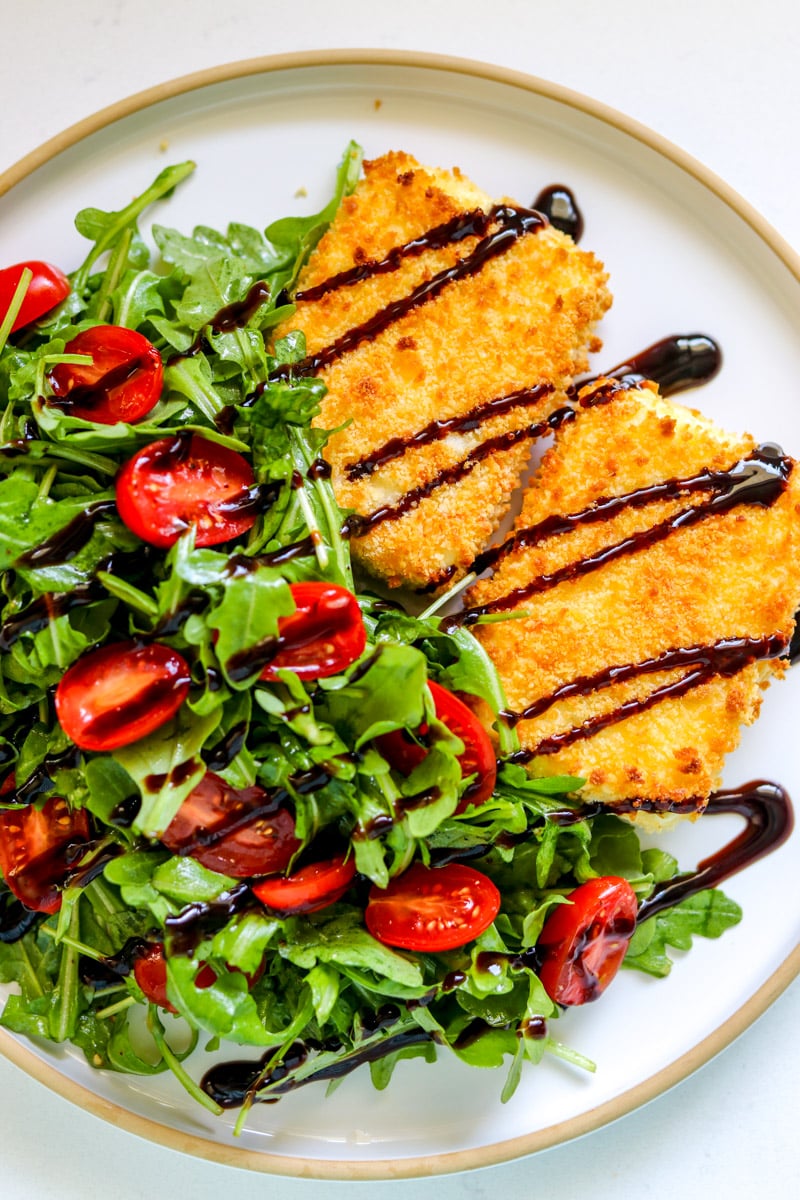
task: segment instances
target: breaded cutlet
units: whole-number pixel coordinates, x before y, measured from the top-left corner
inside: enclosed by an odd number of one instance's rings
[[[466,568],[503,518],[542,422],[562,401],[558,394],[587,366],[587,351],[600,347],[593,330],[611,301],[602,264],[540,218],[509,206],[498,207],[459,172],[424,168],[408,154],[396,152],[364,164],[364,178],[343,204],[298,281],[296,312],[275,334],[301,329],[306,338],[307,360],[296,369],[321,376],[328,389],[317,424],[337,431],[325,449],[339,503],[365,520],[352,526],[354,555],[369,570],[392,585],[422,586],[443,583]]]
[[[800,470],[774,446],[757,447],[750,436],[731,436],[697,413],[659,397],[655,384],[600,381],[583,390],[574,418],[564,422],[527,491],[514,533],[495,556],[495,574],[477,583],[468,593],[469,621],[482,612],[528,611],[528,617],[473,627],[500,672],[511,712],[523,715],[516,725],[529,768],[535,775],[570,774],[587,779],[581,798],[635,811],[701,811],[719,781],[724,758],[738,743],[741,728],[757,717],[764,686],[785,671],[785,654],[800,601]]]

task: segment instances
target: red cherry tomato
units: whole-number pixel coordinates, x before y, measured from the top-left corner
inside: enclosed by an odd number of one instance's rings
[[[335,902],[345,893],[356,872],[354,858],[342,855],[332,859],[313,863],[288,876],[278,876],[267,878],[252,887],[253,892],[266,907],[275,912],[284,915],[316,912]]]
[[[168,721],[177,711],[188,693],[190,678],[189,667],[181,655],[161,643],[141,644],[132,641],[112,643],[83,655],[62,677],[55,694],[56,713],[64,731],[82,750],[109,751],[138,741]]]
[[[0,811],[0,869],[8,887],[26,907],[36,911],[54,913],[61,907],[59,885],[63,883],[70,867],[70,860],[75,848],[87,843],[90,837],[88,818],[84,810],[71,810],[65,798],[53,795],[40,809],[31,804],[21,809]]]
[[[311,680],[339,673],[360,656],[366,644],[366,633],[360,608],[354,595],[342,586],[318,582],[291,584],[291,591],[296,607],[295,612],[279,620],[278,651],[261,673],[261,678],[268,681],[278,680],[278,669],[290,668],[302,679]]]
[[[160,398],[163,380],[163,369],[161,357],[156,347],[138,332],[120,326],[102,325],[81,332],[65,346],[65,353],[91,355],[93,359],[92,365],[56,364],[48,376],[56,399],[55,404],[68,410],[71,415],[102,424],[113,424],[119,421],[131,423],[140,420],[154,408]]]
[[[278,805],[269,792],[258,786],[236,789],[215,773],[208,772],[185,800],[160,840],[175,853],[190,855],[208,869],[237,878],[265,875],[283,871],[301,845],[295,835],[295,822],[291,813]]]
[[[416,862],[401,875],[393,878],[384,890],[375,886],[370,890],[365,916],[367,928],[376,939],[387,945],[410,950],[436,952],[457,948],[475,939],[491,925],[500,908],[500,892],[488,877],[470,867],[460,864],[449,864],[440,868],[431,868]]]
[[[593,1000],[600,996],[616,974],[634,931],[638,906],[635,893],[627,881],[618,877],[608,876],[590,880],[577,887],[568,897],[572,903],[558,906],[546,920],[537,943],[541,964],[538,974],[550,998],[561,1005],[579,1005]]]
[[[117,479],[116,494],[119,515],[126,525],[145,542],[163,548],[173,545],[190,526],[196,526],[196,546],[212,546],[239,536],[252,527],[259,514],[252,469],[244,457],[237,452],[198,435],[179,434],[175,437],[160,439],[144,447],[124,465]]]
[[[434,700],[436,715],[454,735],[464,742],[465,750],[459,757],[462,773],[466,777],[475,773],[478,777],[468,786],[455,812],[461,813],[471,805],[480,806],[492,795],[496,781],[496,756],[489,736],[478,718],[467,705],[451,692],[430,680],[428,685]],[[407,775],[426,758],[427,750],[404,731],[396,731],[377,738],[378,748],[391,766],[402,774]],[[418,732],[423,736],[427,729],[423,725]]]
[[[167,998],[167,971],[163,945],[159,943],[151,943],[144,953],[137,956],[134,962],[133,971],[136,982],[147,1000],[172,1013],[178,1011]]]
[[[134,962],[133,969],[135,980],[147,1000],[175,1014],[177,1010],[170,1002],[167,995],[167,970],[163,943],[150,943],[145,951],[137,956]],[[217,973],[209,963],[204,963],[200,968],[194,981],[195,987],[201,990],[211,987],[218,977]],[[253,987],[264,972],[263,962],[258,970],[245,976],[249,988]],[[238,968],[234,967],[230,969],[238,972]]]
[[[0,270],[0,322],[5,316],[17,289],[24,268],[31,269],[32,277],[18,313],[9,332],[15,332],[45,315],[65,299],[71,291],[69,280],[58,268],[40,261],[26,261]]]

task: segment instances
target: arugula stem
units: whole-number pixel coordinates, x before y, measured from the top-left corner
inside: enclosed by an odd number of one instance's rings
[[[0,420],[0,444],[3,444],[10,440],[10,436],[14,413],[14,405],[13,401],[9,401]]]
[[[138,1003],[138,1001],[129,993],[126,997],[102,1009],[96,1011],[95,1015],[99,1020],[104,1020]],[[115,991],[120,989],[114,989]]]
[[[110,307],[110,297],[117,285],[127,263],[128,255],[133,236],[133,229],[129,226],[122,234],[110,257],[101,286],[96,297],[97,304],[96,319],[99,323],[106,323]]]
[[[77,909],[77,904],[70,918],[69,928],[70,932],[59,937],[56,931],[45,925],[41,925],[41,932],[60,944],[69,948],[77,954],[83,955],[97,962],[102,962],[107,957],[94,948],[87,945],[74,936],[72,931],[74,927],[74,914]]]
[[[554,1056],[592,1073],[596,1072],[596,1063],[590,1059],[562,1043],[548,1036],[546,1043],[546,1050]]]
[[[173,189],[196,168],[192,161],[165,168],[148,189],[119,212],[107,214],[111,219],[103,233],[97,240],[81,266],[72,277],[73,289],[77,294],[82,296],[87,285],[92,268],[97,261],[115,242],[128,226],[133,226],[140,215],[152,202],[167,196]]]
[[[163,1060],[181,1085],[196,1101],[214,1115],[221,1115],[223,1111],[221,1107],[206,1094],[184,1069],[180,1061],[167,1043],[156,1005],[148,1004],[147,1027]]]
[[[474,572],[470,572],[451,586],[436,599],[420,614],[418,619],[424,620],[430,617],[462,591],[474,582],[477,577]]]
[[[78,1014],[79,981],[78,970],[79,951],[77,939],[80,929],[79,902],[73,905],[69,920],[69,934],[61,939],[62,953],[56,986],[52,994],[52,1005],[49,1022],[51,1036],[56,1042],[61,1042],[71,1037],[75,1030]]]

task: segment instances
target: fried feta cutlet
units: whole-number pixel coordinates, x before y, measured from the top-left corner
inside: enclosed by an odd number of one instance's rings
[[[525,618],[475,626],[475,631],[498,668],[529,769],[537,775],[564,774],[584,777],[583,800],[617,806],[620,811],[701,811],[719,781],[725,755],[736,747],[742,727],[757,717],[764,686],[782,673],[800,599],[800,470],[773,445],[757,446],[750,436],[731,436],[697,413],[659,397],[655,384],[600,381],[581,392],[574,418],[564,422],[525,496],[515,531],[494,555],[495,573],[469,590],[467,622],[483,613],[526,612]]]
[[[611,302],[602,265],[532,211],[494,203],[459,172],[425,168],[406,153],[392,153],[364,165],[364,178],[343,204],[298,281],[296,312],[276,335],[299,329],[306,337],[307,358],[294,371],[320,375],[328,389],[316,424],[336,431],[325,449],[338,502],[362,519],[351,522],[354,554],[368,570],[392,585],[425,586],[444,582],[467,568],[505,514],[536,437],[547,432],[546,419],[562,400],[558,395],[587,365],[587,352],[599,347],[594,328]]]

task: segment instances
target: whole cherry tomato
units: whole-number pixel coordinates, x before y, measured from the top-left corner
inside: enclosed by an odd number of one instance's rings
[[[109,751],[138,741],[161,726],[174,716],[188,693],[190,681],[189,667],[181,655],[161,643],[142,644],[132,641],[108,644],[85,654],[67,670],[56,688],[55,703],[58,719],[66,735],[83,750]]]
[[[161,355],[153,344],[140,333],[120,326],[102,325],[83,330],[65,346],[65,353],[91,355],[93,362],[89,365],[61,363],[52,368],[49,378],[56,399],[51,403],[67,410],[71,415],[101,424],[113,424],[119,421],[133,423],[143,418],[155,407],[161,395],[163,380],[163,369]]]
[[[90,833],[87,814],[82,810],[72,810],[66,800],[59,796],[51,796],[40,809],[31,804],[21,809],[0,810],[0,869],[8,887],[28,909],[52,914],[61,907],[60,887],[69,871],[71,854],[78,848],[89,841]]]
[[[292,584],[290,589],[296,608],[291,615],[278,619],[278,651],[261,673],[261,678],[268,681],[278,680],[278,669],[290,668],[302,679],[311,680],[339,673],[360,656],[366,644],[366,633],[360,608],[354,595],[342,586],[318,582]]]
[[[259,504],[252,468],[241,454],[199,435],[182,433],[174,437],[160,439],[145,446],[124,465],[117,479],[116,490],[117,509],[123,522],[145,542],[163,548],[173,545],[190,526],[196,526],[196,546],[212,546],[239,536],[251,528],[258,516]]]
[[[550,998],[562,1005],[579,1005],[598,998],[618,972],[635,928],[638,904],[635,893],[627,881],[619,877],[607,876],[590,880],[578,886],[569,896],[570,904],[559,905],[548,917],[537,942],[541,965],[538,974]]]
[[[276,802],[270,793],[258,786],[236,789],[215,773],[208,772],[185,800],[162,836],[163,843],[175,853],[189,855],[210,870],[238,878],[272,874],[285,869],[301,845],[295,835],[295,822],[291,813]]]
[[[440,868],[430,868],[419,862],[391,880],[384,890],[373,885],[369,895],[365,916],[367,928],[377,940],[389,946],[424,952],[441,952],[459,947],[475,939],[492,924],[500,908],[500,894],[494,883],[484,874],[463,864],[449,864]]]
[[[5,315],[14,296],[24,269],[31,269],[32,276],[20,308],[9,332],[14,333],[48,313],[66,298],[71,290],[68,278],[57,268],[45,262],[33,260],[16,264],[0,270],[0,322]]]
[[[272,911],[285,916],[319,911],[333,903],[343,895],[351,883],[356,871],[354,857],[341,855],[332,859],[310,864],[288,876],[277,875],[265,879],[252,886],[252,891],[265,906]]]
[[[468,786],[455,812],[460,813],[471,805],[480,806],[492,795],[496,781],[496,756],[490,739],[481,722],[468,706],[455,695],[434,681],[428,682],[434,702],[436,715],[464,744],[466,750],[458,757],[462,772],[465,777],[476,773],[477,778]],[[406,776],[425,759],[428,750],[404,731],[399,730],[381,736],[377,741],[378,749],[392,767]],[[423,739],[427,728],[422,726],[419,731]]]

